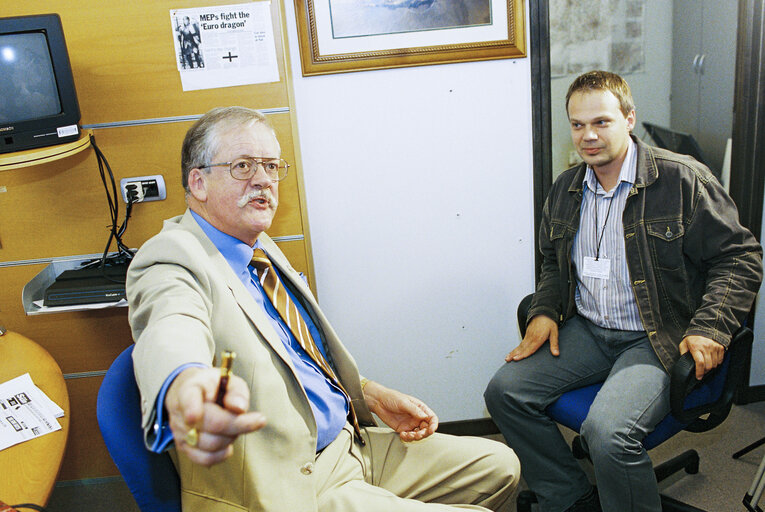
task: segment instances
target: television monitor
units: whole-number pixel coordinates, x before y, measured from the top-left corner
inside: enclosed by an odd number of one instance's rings
[[[708,161],[704,158],[703,153],[696,140],[691,134],[686,133],[660,126],[647,122],[642,122],[644,127],[657,146],[677,153],[691,156],[701,163],[711,168]],[[717,171],[712,169],[715,175]]]
[[[0,153],[4,153],[65,143],[80,138],[80,112],[61,20],[57,13],[27,16],[0,18]]]

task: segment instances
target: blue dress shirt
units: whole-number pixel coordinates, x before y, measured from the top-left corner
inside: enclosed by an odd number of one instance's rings
[[[258,240],[252,247],[237,239],[218,230],[195,212],[191,211],[193,217],[227,261],[235,273],[256,301],[267,313],[272,325],[288,352],[299,379],[308,397],[317,426],[317,451],[322,449],[336,438],[346,422],[349,411],[349,404],[345,395],[338,386],[328,379],[297,341],[271,302],[265,294],[254,269],[249,266],[255,248],[262,248]],[[164,451],[173,440],[164,408],[164,401],[167,390],[175,377],[186,368],[203,365],[190,363],[175,370],[166,380],[157,398],[156,411],[157,413],[151,450],[158,453]],[[300,302],[296,300],[287,287],[285,287],[305,322],[318,348],[326,358],[326,350],[319,332]],[[278,279],[283,280],[280,274]]]

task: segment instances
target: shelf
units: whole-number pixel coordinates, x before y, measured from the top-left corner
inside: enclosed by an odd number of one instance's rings
[[[8,170],[43,164],[68,157],[78,153],[86,149],[91,146],[90,137],[92,134],[92,130],[83,130],[79,139],[72,142],[57,145],[15,152],[4,154],[0,154],[0,170]]]
[[[127,307],[127,301],[112,302],[92,304],[83,304],[71,306],[61,306],[55,307],[39,306],[34,302],[41,303],[46,289],[55,281],[57,276],[66,270],[70,270],[80,268],[82,263],[100,255],[92,255],[92,257],[84,257],[76,259],[65,259],[53,261],[26,284],[22,291],[22,302],[25,313],[29,316],[44,314],[109,308],[114,307]]]

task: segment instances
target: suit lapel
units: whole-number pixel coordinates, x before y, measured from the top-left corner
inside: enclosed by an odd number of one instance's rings
[[[269,257],[281,276],[289,282],[286,285],[293,291],[297,291],[296,298],[302,302],[310,314],[320,315],[319,321],[326,322],[326,320],[321,314],[319,306],[315,300],[311,291],[307,284],[292,266],[273,241],[266,234],[261,234],[259,239]]]
[[[198,238],[208,254],[213,265],[222,280],[232,293],[236,301],[244,313],[251,321],[260,334],[285,363],[295,372],[291,359],[279,336],[274,329],[268,316],[264,309],[260,307],[236,275],[224,257],[206,235],[188,210],[183,217],[180,224]]]
[[[266,235],[262,234],[259,239],[272,262],[279,272],[281,277],[287,281],[283,284],[294,292],[295,299],[300,301],[306,311],[313,321],[314,325],[319,331],[321,335],[320,341],[323,345],[326,359],[338,375],[341,371],[335,359],[341,349],[331,341],[336,338],[328,321],[321,310],[306,282],[292,266],[274,242]]]

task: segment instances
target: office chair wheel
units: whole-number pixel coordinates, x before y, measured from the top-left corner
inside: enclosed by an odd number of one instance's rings
[[[516,499],[516,512],[531,512],[533,504],[537,503],[537,499],[536,494],[529,490],[522,490],[518,495]]]
[[[700,463],[698,454],[695,450],[691,450],[692,454],[689,454],[686,466],[684,468],[687,474],[697,474],[699,471],[699,465]]]

